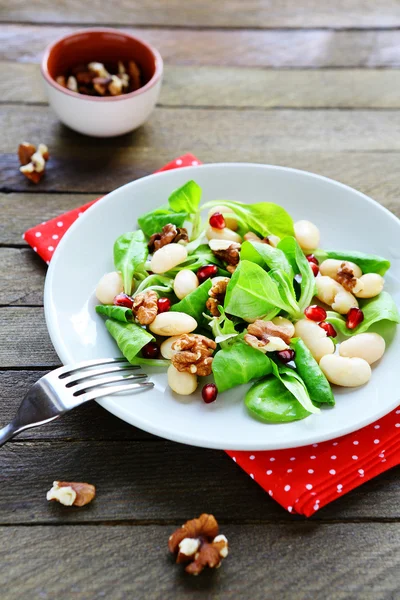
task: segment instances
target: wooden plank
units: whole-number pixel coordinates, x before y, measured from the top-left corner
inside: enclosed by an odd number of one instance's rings
[[[195,69],[190,66],[167,66],[159,104],[165,106],[293,108],[400,108],[400,71],[376,69],[362,70],[357,69],[329,70],[268,70],[257,68],[217,67],[202,66]],[[0,62],[0,96],[3,102],[34,103],[47,103],[47,97],[41,82],[39,65],[31,64],[5,62]],[[13,85],[8,84],[11,78]]]
[[[309,598],[353,599],[360,598],[381,600],[398,597],[399,586],[398,571],[400,564],[400,527],[398,523],[378,524],[345,524],[319,525],[310,523],[259,525],[224,525],[221,529],[228,538],[231,552],[217,572],[206,572],[198,577],[190,577],[184,573],[182,565],[175,565],[167,549],[168,536],[180,522],[176,521],[170,525],[99,527],[16,527],[0,529],[2,541],[0,551],[2,595],[9,600],[19,600],[23,598],[110,598],[120,600],[128,598],[161,600],[167,598],[181,600],[223,598],[229,600],[250,597],[255,600],[304,600]]]
[[[0,335],[0,368],[8,367],[37,366],[49,366],[47,367],[59,366],[60,362],[54,350],[49,337],[42,308],[8,308],[0,307],[0,322],[1,326]]]
[[[130,425],[107,412],[96,401],[82,406],[50,424],[25,431],[18,436],[18,440],[28,439],[33,440],[91,440],[127,440],[150,439],[156,441],[160,439]],[[8,370],[0,372],[0,388],[1,426],[11,421],[15,415],[21,401],[25,394],[36,381],[48,371]]]
[[[376,187],[388,170],[394,174],[385,181],[385,186],[398,187],[398,178],[390,166],[397,164],[397,158],[389,153],[400,151],[400,111],[304,110],[254,110],[158,108],[147,124],[132,134],[112,139],[99,139],[83,137],[62,126],[47,106],[4,106],[0,108],[1,120],[4,133],[0,141],[2,191],[33,191],[41,194],[45,191],[80,191],[104,193],[127,182],[152,172],[176,156],[191,150],[204,162],[236,161],[284,164],[336,176],[339,169],[339,179],[354,185],[347,173],[364,172],[359,187],[368,193],[370,187]],[[39,186],[35,186],[19,173],[16,155],[16,144],[24,138],[34,142],[42,141],[48,144],[52,156],[45,177]],[[383,167],[383,171],[367,172],[376,162]],[[384,196],[389,192],[381,185]],[[114,160],[110,169],[110,156]]]
[[[0,524],[58,523],[113,522],[130,520],[149,521],[180,518],[202,511],[212,512],[225,520],[267,522],[276,519],[292,521],[294,517],[281,507],[222,451],[201,449],[165,441],[144,440],[138,441],[93,441],[89,442],[37,441],[21,441],[17,439],[2,448],[0,455],[0,472],[7,482],[0,496]],[[400,519],[399,497],[400,487],[398,469],[383,475],[318,512],[313,520],[335,520],[383,518]],[[59,505],[46,503],[45,495],[53,480],[87,481],[97,486],[98,498],[88,510],[67,510]],[[50,424],[46,427],[50,436],[54,425]]]
[[[297,68],[306,67],[389,67],[400,66],[400,55],[398,51],[399,35],[397,31],[371,30],[373,31],[293,30],[246,31],[242,30],[196,30],[147,28],[143,29],[121,28],[141,37],[158,48],[167,64],[186,65],[206,65],[252,67]],[[45,46],[57,38],[82,27],[46,26],[12,24],[6,27],[0,27],[0,42],[3,60],[26,62],[40,62]]]
[[[163,0],[148,0],[144,3],[139,0],[124,0],[111,4],[96,0],[87,5],[75,0],[69,0],[57,6],[49,0],[36,0],[35,5],[13,0],[5,0],[0,19],[5,22],[22,21],[37,23],[121,24],[196,27],[237,27],[241,28],[304,27],[308,28],[315,27],[355,27],[359,28],[378,27],[397,27],[400,23],[399,3],[394,0],[386,0],[378,4],[373,0],[355,0],[350,4],[344,0],[338,0],[335,4],[335,9],[328,3],[317,0],[303,0],[301,5],[295,0],[285,0],[278,2],[261,2],[257,0],[247,0],[245,10],[241,0],[226,0],[221,3],[216,3],[211,0],[193,0],[189,3],[183,3],[179,0],[169,0],[167,6]]]
[[[42,259],[29,249],[25,250],[10,248],[0,248],[0,305],[35,305],[39,306],[43,305],[43,293],[44,279],[46,271],[46,266]]]
[[[24,194],[0,194],[0,213],[4,216],[0,221],[0,245],[15,244],[24,244],[22,237],[23,232],[36,225],[42,222],[53,218],[80,205],[85,204],[91,200],[96,198],[99,194],[44,194],[40,193],[36,194],[26,193]]]

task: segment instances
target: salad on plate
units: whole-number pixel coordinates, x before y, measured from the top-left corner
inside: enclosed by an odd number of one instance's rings
[[[400,316],[394,300],[384,289],[384,276],[391,264],[381,256],[354,251],[321,249],[319,228],[307,219],[294,222],[284,208],[272,202],[247,204],[226,200],[216,200],[201,204],[201,187],[192,180],[170,194],[168,203],[139,217],[137,229],[121,235],[115,242],[113,251],[115,271],[103,275],[96,288],[97,312],[105,317],[105,325],[128,362],[167,369],[168,384],[176,394],[191,395],[200,386],[204,403],[214,402],[218,394],[243,384],[252,384],[245,393],[244,401],[249,415],[267,423],[280,423],[302,419],[336,403],[331,386],[357,387],[368,383],[372,375],[371,366],[382,358],[385,351],[385,338],[370,327],[384,321],[399,324]]]

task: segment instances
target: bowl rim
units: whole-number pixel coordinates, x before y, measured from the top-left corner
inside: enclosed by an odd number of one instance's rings
[[[109,102],[126,100],[139,95],[147,91],[159,82],[163,73],[163,60],[158,50],[153,46],[141,38],[115,28],[99,27],[94,28],[80,29],[62,36],[53,41],[46,48],[41,63],[41,73],[45,81],[50,85],[59,91],[67,95],[81,100],[97,102]],[[83,33],[87,34],[94,33],[112,33],[122,35],[135,40],[147,48],[151,53],[155,60],[155,72],[149,81],[142,87],[137,90],[117,96],[97,97],[78,93],[65,88],[56,82],[50,74],[48,68],[49,57],[53,51],[55,46],[66,39],[74,37]]]

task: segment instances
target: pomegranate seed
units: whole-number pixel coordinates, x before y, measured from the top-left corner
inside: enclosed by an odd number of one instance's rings
[[[213,265],[208,265],[201,267],[196,273],[199,280],[199,283],[202,283],[209,278],[216,276],[218,272],[218,270],[217,266]]]
[[[320,322],[325,320],[327,316],[325,309],[317,305],[312,305],[308,307],[304,310],[305,317],[306,316],[309,320]]]
[[[319,271],[319,266],[313,262],[310,262],[310,266],[313,272],[315,278],[318,275]]]
[[[361,309],[353,307],[354,308],[351,308],[347,315],[346,323],[346,327],[349,329],[355,329],[364,319],[364,315]]]
[[[128,295],[124,293],[121,293],[114,297],[113,303],[115,306],[119,306],[129,308],[131,309],[133,305],[133,299]]]
[[[319,262],[313,254],[309,254],[311,255],[307,255],[306,258],[308,262],[315,264],[318,266],[319,264]]]
[[[158,312],[161,313],[169,311],[171,307],[171,302],[168,298],[164,297],[160,297],[157,302]]]
[[[156,342],[150,342],[142,348],[142,355],[144,358],[151,359],[157,359],[159,356],[159,348]]]
[[[282,363],[286,364],[295,359],[295,351],[291,349],[286,349],[288,350],[284,350],[277,352],[276,351],[276,355]]]
[[[333,337],[333,338],[337,336],[337,333],[335,329],[331,323],[324,321],[320,323],[319,322],[319,326],[326,331],[328,337]]]
[[[214,212],[216,213],[212,214],[209,220],[209,223],[211,227],[221,230],[225,228],[226,226],[225,220],[222,213],[218,212]]]
[[[202,389],[202,397],[204,402],[208,404],[214,402],[216,399],[218,394],[218,390],[215,384],[211,383],[204,385]]]

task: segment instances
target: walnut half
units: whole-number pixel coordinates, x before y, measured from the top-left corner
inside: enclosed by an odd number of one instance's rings
[[[160,233],[156,233],[151,236],[148,243],[149,252],[153,252],[168,244],[173,243],[179,243],[177,242],[185,243],[189,241],[187,230],[184,228],[179,228],[172,224],[165,225]]]
[[[247,333],[244,337],[245,342],[249,345],[263,352],[280,351],[287,349],[291,339],[285,328],[274,324],[270,321],[257,320],[248,326]]]
[[[44,174],[46,162],[49,158],[49,154],[47,146],[43,144],[39,144],[38,148],[28,142],[24,142],[18,146],[18,155],[20,162],[20,172],[26,176],[30,180],[35,183],[39,183]]]
[[[212,370],[212,355],[216,347],[216,343],[212,340],[202,335],[196,334],[182,334],[172,345],[172,349],[174,353],[172,357],[172,364],[180,372],[187,372],[201,376],[207,376],[211,374]]]
[[[209,297],[206,303],[206,307],[210,312],[214,316],[218,317],[221,315],[217,307],[223,303],[226,292],[226,290],[230,280],[228,277],[218,277],[214,283],[208,293]]]
[[[54,481],[53,486],[47,493],[46,497],[48,501],[57,501],[66,506],[70,506],[72,505],[81,507],[87,504],[93,500],[95,496],[95,486],[87,483],[75,482]]]
[[[213,515],[203,514],[197,519],[193,519],[188,521],[174,532],[170,537],[168,544],[170,552],[177,555],[176,563],[188,563],[185,569],[188,574],[198,575],[207,566],[211,568],[217,568],[221,565],[222,559],[228,555],[228,539],[223,535],[219,534],[219,529],[217,521]]]
[[[152,323],[157,315],[158,311],[157,301],[158,297],[156,292],[152,290],[147,291],[143,292],[136,295],[133,300],[132,311],[135,317],[137,322],[141,325],[148,325]]]

